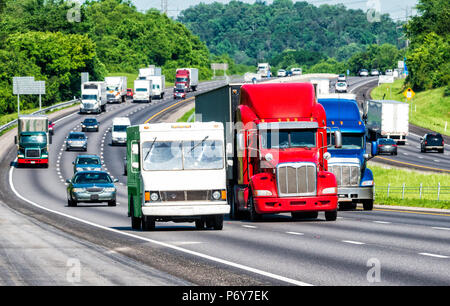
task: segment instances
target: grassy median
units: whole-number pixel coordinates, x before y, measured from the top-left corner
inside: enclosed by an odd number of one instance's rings
[[[370,164],[369,168],[373,171],[375,183],[375,190],[376,196],[375,203],[378,204],[404,206],[422,207],[450,209],[450,174],[426,173],[410,170],[404,170],[396,168],[387,167]],[[439,201],[438,198],[438,188],[439,190]],[[389,188],[389,197],[388,194],[388,186]]]
[[[177,122],[190,122],[188,121],[194,113],[195,112],[195,108],[192,109],[185,113],[182,117],[177,120]]]
[[[450,96],[444,97],[444,88],[435,89],[419,92],[418,91],[412,100],[412,112],[410,112],[410,122],[415,125],[429,129],[450,136]],[[376,88],[372,92],[372,98],[378,100],[382,99],[384,95],[386,100],[406,101],[403,95],[404,89],[403,84],[404,80],[397,80],[392,84],[383,84]],[[447,121],[447,129],[445,132],[445,124]]]

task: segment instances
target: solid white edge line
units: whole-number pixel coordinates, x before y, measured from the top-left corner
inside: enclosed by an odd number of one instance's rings
[[[292,279],[268,272],[236,263],[208,255],[186,249],[166,243],[146,238],[107,227],[85,220],[56,211],[49,209],[31,201],[20,195],[15,188],[12,179],[14,168],[12,165],[9,172],[9,182],[11,189],[17,197],[30,204],[38,208],[76,221],[101,229],[140,240],[158,245],[185,253],[229,266],[260,275],[298,286],[314,286],[311,284],[293,279]],[[77,113],[75,113],[59,119],[67,118]],[[17,158],[15,160],[16,163]]]
[[[432,257],[446,259],[446,258],[450,258],[449,256],[440,255],[436,254],[426,253],[419,253],[419,255],[427,256]]]
[[[440,227],[432,227],[433,229],[442,230],[450,231],[450,228]]]

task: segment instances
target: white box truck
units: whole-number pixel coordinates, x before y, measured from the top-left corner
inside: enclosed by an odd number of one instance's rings
[[[222,230],[224,214],[229,214],[230,207],[227,202],[226,181],[226,170],[224,144],[224,128],[222,123],[212,122],[198,123],[168,123],[146,124],[132,126],[127,129],[127,178],[129,214],[133,229],[154,230],[156,221],[195,222],[196,229],[212,228],[216,230]]]
[[[107,92],[107,102],[110,103],[119,103],[126,102],[127,86],[127,77],[123,76],[115,76],[113,77],[105,77],[105,80]]]
[[[368,129],[369,139],[374,142],[378,137],[386,138],[392,138],[399,144],[405,144],[409,131],[409,104],[404,102],[388,100],[370,100],[366,102],[365,116],[367,123],[366,125]]]
[[[149,76],[158,76],[162,75],[162,71],[161,67],[156,67],[153,65],[148,66],[150,67],[139,69],[139,74],[138,79],[144,79]]]
[[[159,99],[163,99],[164,95],[165,83],[165,76],[163,75],[155,75],[153,76],[147,76],[147,80],[151,80],[152,84],[152,97],[155,97]]]
[[[134,83],[134,89],[133,102],[140,102],[151,103],[152,97],[152,81],[150,80],[135,80]]]
[[[80,113],[100,113],[106,110],[106,105],[107,101],[106,94],[106,82],[86,82],[82,84],[81,96]]]
[[[321,78],[311,78],[310,81],[310,83],[312,83],[315,89],[316,95],[316,97],[318,97],[322,95],[326,95],[330,93],[330,81],[329,79]]]

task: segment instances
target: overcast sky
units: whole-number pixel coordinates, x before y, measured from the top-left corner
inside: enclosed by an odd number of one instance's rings
[[[406,15],[406,10],[408,10],[408,15],[415,14],[413,7],[417,4],[418,0],[306,0],[306,1],[316,5],[327,4],[333,4],[342,3],[349,8],[356,9],[362,9],[365,11],[374,5],[378,5],[382,14],[389,13],[391,17],[397,20],[404,20]],[[178,12],[189,7],[190,6],[195,5],[201,2],[206,3],[220,2],[225,3],[230,2],[225,0],[168,0],[168,16],[176,16]],[[146,10],[150,8],[154,8],[161,9],[161,0],[133,0],[139,10]],[[256,2],[253,0],[240,0],[242,1],[251,3]],[[267,3],[271,3],[273,0],[266,0]]]

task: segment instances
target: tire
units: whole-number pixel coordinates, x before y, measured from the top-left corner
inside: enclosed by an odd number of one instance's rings
[[[151,231],[155,230],[155,218],[150,216],[144,216],[142,219],[142,230],[145,231]]]
[[[336,221],[337,217],[337,212],[336,210],[334,211],[326,211],[325,213],[325,217],[326,221]]]
[[[217,215],[213,217],[213,229],[216,230],[221,230],[223,229],[223,225],[224,217],[223,215]]]
[[[363,206],[364,210],[370,211],[373,210],[373,200],[364,200],[363,202]]]
[[[131,199],[131,206],[132,204],[131,211],[131,226],[133,230],[141,230],[142,219],[134,216],[134,201],[132,196]]]
[[[253,195],[251,194],[249,197],[248,201],[249,211],[249,217],[250,221],[254,222],[259,221],[262,219],[262,215],[257,213],[255,208],[253,199]],[[249,192],[252,193],[251,191]]]
[[[231,199],[230,208],[230,219],[235,220],[241,220],[245,218],[244,212],[238,210],[238,203],[236,203],[235,198],[234,192],[233,191],[229,192],[231,193],[229,198]],[[230,189],[232,189],[231,187]]]
[[[69,197],[68,202],[68,206],[71,207],[76,207],[77,206],[77,202],[73,200],[72,201]]]
[[[205,228],[205,221],[204,219],[200,219],[195,221],[195,226],[197,230],[204,230]]]
[[[109,201],[108,204],[109,207],[115,207],[116,205],[116,200],[112,200],[114,201]]]

